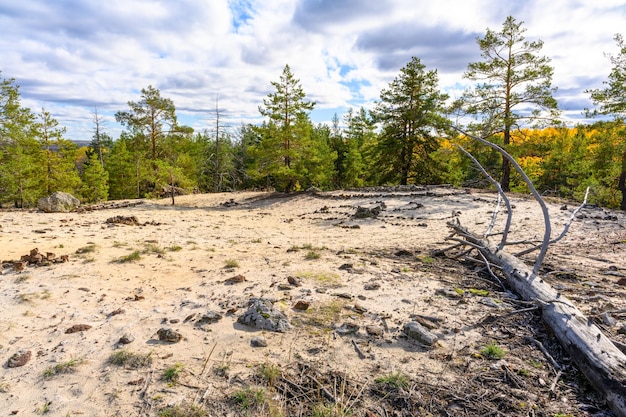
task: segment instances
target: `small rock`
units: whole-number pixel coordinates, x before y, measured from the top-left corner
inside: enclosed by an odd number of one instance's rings
[[[409,339],[413,339],[421,343],[426,345],[431,346],[438,341],[438,337],[420,324],[416,322],[409,322],[404,325],[403,331]]]
[[[196,324],[200,325],[203,324],[212,324],[217,322],[223,318],[223,317],[220,313],[213,311],[208,311],[200,317]]]
[[[7,368],[14,368],[23,366],[30,361],[32,355],[31,351],[25,351],[21,350],[11,356],[7,362]]]
[[[294,286],[297,287],[302,286],[301,281],[299,278],[291,276],[288,276],[287,279],[289,284]]]
[[[281,283],[277,285],[277,289],[280,291],[289,291],[293,289],[294,287],[291,285],[286,284],[282,283]]]
[[[364,289],[367,290],[377,290],[382,286],[378,283],[374,282],[375,283],[368,283],[364,285]]]
[[[131,343],[135,340],[134,336],[128,334],[124,334],[119,340],[118,343],[121,344],[129,344]]]
[[[342,336],[351,334],[355,334],[359,329],[360,328],[357,324],[349,322],[345,322],[338,328],[336,330],[337,333]]]
[[[121,308],[119,308],[109,313],[107,316],[110,317],[121,314],[125,313],[125,310]]]
[[[440,295],[442,295],[446,297],[455,299],[459,299],[463,297],[463,295],[460,291],[456,291],[451,289],[444,288],[440,288],[436,290],[435,294]]]
[[[254,347],[266,347],[268,346],[267,342],[265,338],[261,336],[257,336],[259,337],[253,337],[250,342],[251,346]]]
[[[358,312],[356,313],[362,314],[368,311],[367,310],[367,309],[360,304],[359,303],[355,303],[354,308],[353,306],[353,311]]]
[[[366,325],[365,329],[368,335],[373,336],[381,336],[384,334],[384,330],[382,326],[372,325]]]
[[[339,267],[339,270],[349,270],[353,268],[353,264],[347,263],[345,263]]]
[[[334,293],[333,296],[345,299],[351,300],[353,298],[352,295],[351,295],[347,293]]]
[[[604,324],[611,327],[615,326],[617,323],[616,319],[611,316],[608,312],[603,312],[605,313],[602,313],[601,317]]]
[[[241,283],[246,281],[246,278],[242,275],[240,274],[233,277],[226,279],[224,282],[225,285],[232,285],[237,283]]]
[[[175,331],[170,328],[162,328],[157,331],[157,334],[160,341],[164,341],[174,343],[178,342],[182,339],[182,335],[178,332]]]
[[[310,302],[302,300],[298,300],[300,301],[297,301],[293,308],[297,310],[305,311],[306,310],[310,307]]]
[[[65,331],[66,334],[70,334],[79,332],[91,329],[92,327],[91,325],[85,324],[77,324],[72,326]]]
[[[618,334],[622,334],[626,335],[626,325],[622,326],[617,332]]]
[[[504,307],[502,303],[495,299],[491,297],[482,297],[479,301],[481,304],[498,309],[503,309]]]

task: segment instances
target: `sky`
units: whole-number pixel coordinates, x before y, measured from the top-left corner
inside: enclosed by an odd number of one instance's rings
[[[38,113],[44,108],[66,128],[66,139],[91,140],[94,129],[94,108],[102,116],[105,130],[115,139],[123,129],[115,120],[115,112],[129,109],[128,102],[141,100],[141,89],[151,85],[165,97],[173,100],[180,123],[200,131],[214,128],[216,107],[220,112],[220,120],[235,129],[243,123],[258,123],[261,119],[259,108],[288,64],[308,98],[317,104],[310,116],[314,123],[329,123],[335,113],[341,118],[350,108],[370,108],[413,56],[419,58],[428,70],[437,70],[440,89],[457,98],[472,82],[462,77],[469,63],[482,60],[476,39],[485,35],[487,28],[499,31],[508,15],[523,23],[526,40],[543,40],[541,54],[549,57],[554,68],[553,83],[563,119],[571,125],[584,121],[583,110],[592,106],[585,89],[601,88],[612,68],[606,53],[618,53],[614,38],[615,33],[626,33],[626,0],[193,0],[0,0],[0,78],[14,78],[19,87],[23,105]]]

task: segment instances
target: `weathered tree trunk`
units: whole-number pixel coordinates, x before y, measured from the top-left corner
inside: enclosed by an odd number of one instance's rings
[[[587,318],[569,300],[554,289],[523,262],[514,256],[503,251],[487,241],[476,236],[458,224],[450,223],[451,227],[473,246],[478,247],[488,261],[501,267],[510,286],[515,292],[528,301],[536,301],[541,307],[543,319],[552,330],[563,347],[567,350],[575,364],[597,390],[603,394],[612,411],[620,417],[626,417],[626,356]]]

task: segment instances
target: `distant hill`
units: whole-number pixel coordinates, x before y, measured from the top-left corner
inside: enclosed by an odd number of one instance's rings
[[[90,145],[91,141],[79,140],[70,140],[74,143],[80,148],[83,147],[87,147]]]

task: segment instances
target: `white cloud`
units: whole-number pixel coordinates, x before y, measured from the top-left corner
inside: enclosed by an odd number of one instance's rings
[[[285,64],[289,64],[310,99],[317,101],[320,109],[342,112],[349,106],[370,105],[413,55],[419,57],[428,69],[438,69],[441,87],[456,96],[467,82],[461,78],[468,63],[480,58],[475,38],[483,35],[487,27],[498,31],[508,14],[524,22],[527,38],[544,40],[543,53],[551,58],[555,71],[553,83],[572,120],[589,104],[584,89],[599,87],[611,69],[604,52],[616,52],[612,35],[621,31],[626,13],[626,2],[611,0],[586,1],[442,0],[437,2],[420,0],[213,0],[209,1],[115,0],[103,3],[92,0],[26,1],[0,0],[0,27],[4,27],[0,43],[2,78],[16,78],[25,104],[37,111],[44,107],[68,128],[68,138],[90,139],[94,105],[109,119],[109,129],[115,137],[121,129],[112,121],[115,111],[127,109],[127,101],[139,99],[141,89],[151,84],[175,102],[179,113],[197,129],[207,124],[206,117],[213,111],[217,93],[222,107],[233,121],[258,119],[258,107],[280,75]]]

